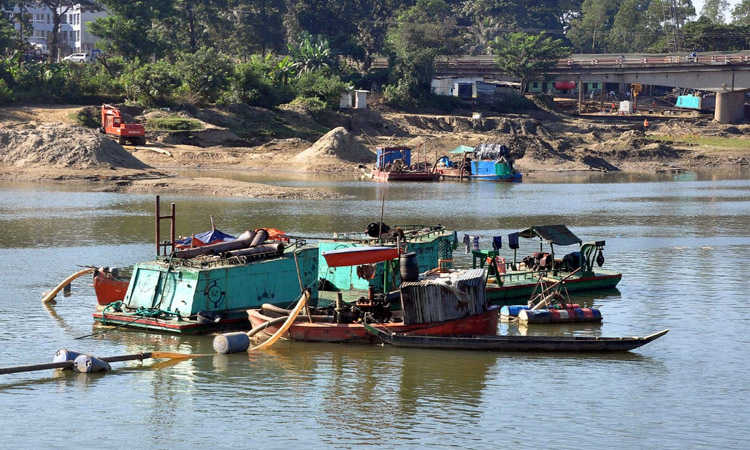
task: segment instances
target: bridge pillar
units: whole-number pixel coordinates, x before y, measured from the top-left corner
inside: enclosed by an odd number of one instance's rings
[[[742,122],[745,118],[744,91],[734,91],[732,92],[721,92],[717,93],[715,108],[714,120],[725,124]]]

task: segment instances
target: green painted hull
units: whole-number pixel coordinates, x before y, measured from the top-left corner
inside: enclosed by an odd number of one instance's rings
[[[504,305],[523,304],[529,299],[536,287],[538,278],[529,274],[516,276],[511,272],[504,277],[506,281],[500,286],[495,283],[487,282],[487,298],[494,304]],[[592,274],[581,276],[573,275],[565,281],[565,286],[568,292],[578,292],[582,291],[615,288],[621,279],[622,274],[601,269]],[[562,279],[565,275],[546,276],[551,282]]]
[[[301,294],[293,250],[290,246],[281,257],[255,260],[241,264],[231,264],[227,262],[209,267],[192,267],[188,265],[174,265],[170,268],[166,260],[161,260],[136,264],[123,303],[129,313],[139,310],[150,313],[160,311],[165,312],[156,318],[143,314],[144,320],[136,320],[137,316],[126,314],[113,314],[106,312],[106,318],[96,313],[94,318],[101,322],[120,324],[131,322],[128,326],[178,332],[195,332],[196,316],[199,312],[221,316],[219,324],[239,320],[247,324],[246,309],[259,308],[266,303],[288,308]],[[307,245],[297,250],[297,257],[303,284],[310,289],[313,298],[317,298],[318,246]]]
[[[318,273],[319,278],[326,281],[326,290],[334,291],[367,290],[371,286],[377,291],[384,291],[384,275],[385,263],[376,264],[375,276],[368,280],[361,278],[357,275],[357,266],[349,266],[330,268],[323,256],[324,252],[346,248],[363,247],[370,245],[378,245],[377,241],[353,240],[326,240],[318,243],[320,253]],[[408,240],[406,246],[406,252],[415,252],[420,273],[436,268],[438,264],[438,259],[447,252],[449,259],[458,242],[454,231],[441,230]],[[399,280],[393,280],[391,274],[387,291],[398,285]],[[398,273],[398,265],[396,264],[395,272]]]

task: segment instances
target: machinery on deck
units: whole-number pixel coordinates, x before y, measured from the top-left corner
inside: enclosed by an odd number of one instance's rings
[[[146,143],[145,130],[144,125],[137,123],[124,123],[120,110],[113,106],[106,104],[102,104],[101,109],[102,124],[100,131],[117,139],[118,143],[122,145],[129,142],[133,145],[143,145]]]

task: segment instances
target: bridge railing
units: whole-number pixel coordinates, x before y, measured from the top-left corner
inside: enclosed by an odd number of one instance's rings
[[[707,55],[685,56],[676,55],[672,56],[662,56],[631,58],[611,58],[574,59],[570,58],[558,61],[557,66],[559,68],[591,66],[617,66],[652,65],[666,65],[689,64],[715,65],[746,64],[750,63],[750,55]]]
[[[623,57],[618,57],[610,55],[604,55],[600,58],[580,59],[571,57],[557,62],[556,66],[560,69],[575,67],[603,66],[608,67],[633,67],[642,65],[655,66],[683,65],[687,64],[706,65],[730,65],[735,64],[739,65],[750,64],[750,54],[742,55],[698,55],[694,56],[682,55]],[[441,60],[436,62],[439,67],[454,69],[486,69],[495,67],[494,57],[486,55],[476,57]],[[378,58],[371,67],[377,69],[388,68],[388,61],[384,58]]]

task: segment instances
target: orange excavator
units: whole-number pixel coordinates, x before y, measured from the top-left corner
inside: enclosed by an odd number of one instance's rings
[[[137,123],[123,123],[122,115],[119,109],[113,106],[106,104],[102,104],[101,108],[102,126],[100,129],[101,132],[116,138],[119,144],[123,145],[128,142],[134,145],[143,145],[146,143],[145,130],[144,125]]]

